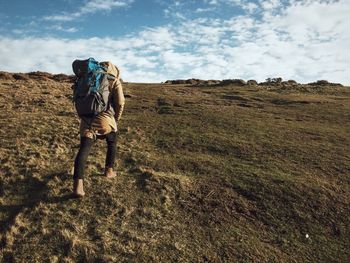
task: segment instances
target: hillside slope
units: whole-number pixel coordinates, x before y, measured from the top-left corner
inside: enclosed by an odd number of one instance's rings
[[[350,90],[346,87],[325,87],[281,89],[277,87],[259,86],[199,87],[180,85],[142,84],[125,84],[126,106],[119,130],[118,153],[118,179],[107,179],[102,176],[105,153],[104,141],[97,142],[89,159],[85,187],[87,196],[82,200],[71,199],[72,178],[71,169],[79,145],[78,122],[71,100],[71,82],[62,75],[53,80],[44,76],[35,77],[24,75],[16,79],[3,77],[0,83],[0,145],[0,256],[3,262],[248,262],[350,262],[350,226],[350,122]]]

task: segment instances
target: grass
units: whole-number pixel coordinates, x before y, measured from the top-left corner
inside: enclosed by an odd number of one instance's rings
[[[295,90],[253,86],[199,87],[153,84],[125,84],[124,89],[128,95],[124,114],[119,126],[118,157],[118,178],[110,181],[102,176],[105,153],[104,141],[97,142],[89,159],[85,183],[87,195],[83,200],[70,199],[72,180],[70,172],[75,155],[79,146],[78,121],[71,102],[70,83],[30,79],[26,80],[2,80],[0,86],[0,140],[0,210],[1,256],[3,262],[175,262],[348,262],[350,258],[348,249],[350,242],[350,162],[348,151],[350,147],[349,130],[350,90],[346,87],[320,87]]]

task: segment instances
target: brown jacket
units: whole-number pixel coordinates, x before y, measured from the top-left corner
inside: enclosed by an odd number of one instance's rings
[[[91,119],[82,118],[80,122],[80,136],[84,137],[95,138],[96,135],[105,135],[111,132],[117,132],[117,124],[121,117],[123,112],[125,101],[122,85],[120,79],[120,73],[118,68],[114,66],[111,62],[101,62],[108,70],[108,72],[116,77],[115,80],[110,82],[110,98],[112,102],[111,105],[113,108],[113,110],[109,110],[98,115],[91,123]]]

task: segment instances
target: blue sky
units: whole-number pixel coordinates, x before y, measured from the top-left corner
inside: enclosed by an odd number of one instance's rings
[[[0,2],[0,70],[14,72],[43,71],[72,74],[71,63],[74,59],[93,57],[99,60],[110,60],[121,69],[123,79],[128,81],[157,82],[169,79],[187,78],[216,79],[237,78],[263,80],[269,77],[281,77],[307,83],[321,78],[350,85],[350,48],[350,18],[350,0],[191,0],[187,1],[175,0],[36,0],[28,1],[13,0]]]

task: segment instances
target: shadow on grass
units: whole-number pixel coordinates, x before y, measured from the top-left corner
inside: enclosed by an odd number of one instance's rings
[[[71,193],[59,196],[48,197],[49,190],[48,184],[54,177],[58,176],[64,180],[69,180],[69,178],[65,176],[65,172],[49,174],[44,180],[33,177],[26,178],[26,179],[17,181],[10,190],[10,193],[14,196],[16,196],[16,199],[12,200],[14,204],[0,204],[0,213],[1,217],[0,222],[0,233],[2,237],[0,241],[0,249],[4,248],[6,245],[6,234],[11,228],[15,224],[17,216],[24,210],[27,209],[33,210],[39,203],[61,203],[75,198]]]
[[[140,173],[135,176],[136,178],[136,185],[139,190],[143,191],[147,191],[147,186],[149,183],[148,179],[149,180],[152,176],[152,173],[147,171],[145,172]]]

